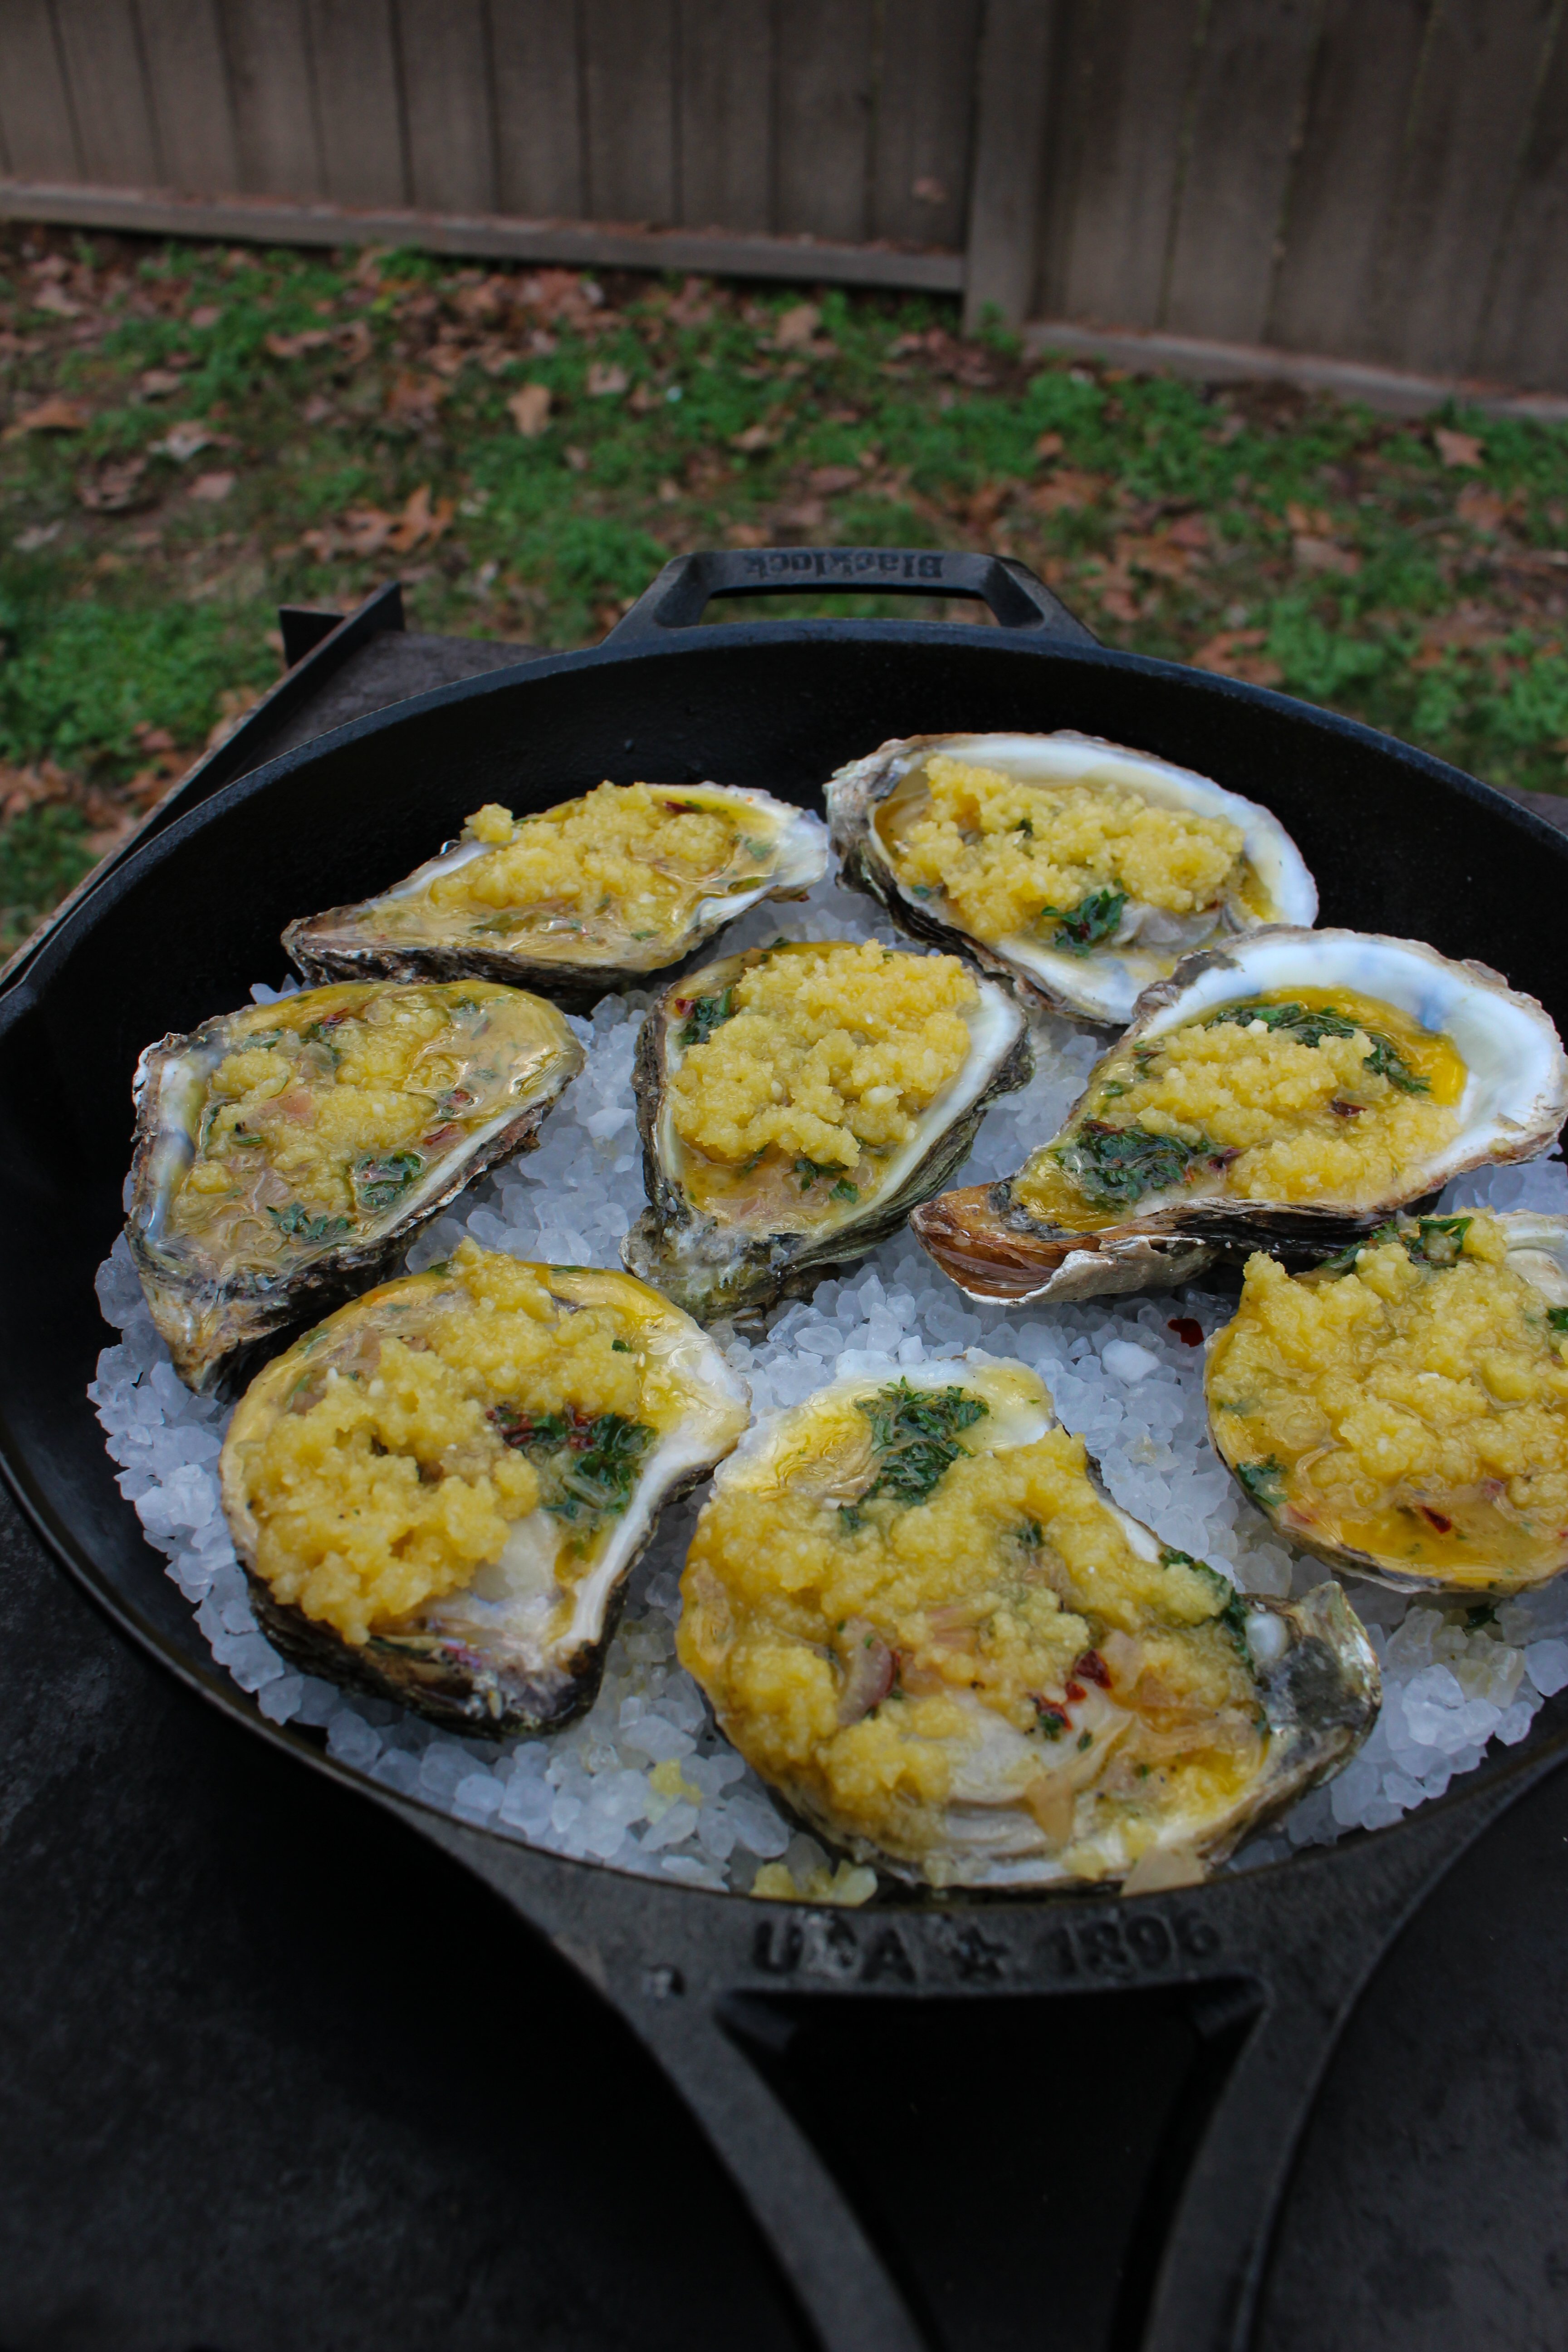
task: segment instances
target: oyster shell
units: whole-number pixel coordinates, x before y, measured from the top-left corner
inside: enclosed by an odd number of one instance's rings
[[[1239,1594],[1219,1572],[1171,1549],[1105,1496],[1081,1444],[1056,1423],[1046,1389],[1027,1367],[974,1352],[879,1383],[874,1375],[837,1381],[756,1424],[718,1473],[687,1556],[678,1653],[712,1703],[721,1730],[806,1822],[856,1856],[916,1883],[996,1889],[1121,1879],[1130,1892],[1197,1879],[1252,1830],[1345,1764],[1374,1720],[1381,1695],[1377,1661],[1360,1622],[1331,1580],[1294,1605]]]
[[[263,1369],[236,1411],[219,1465],[224,1507],[266,1636],[300,1668],[398,1702],[462,1732],[498,1737],[554,1728],[592,1702],[629,1574],[666,1506],[706,1475],[747,1426],[748,1393],[710,1339],[663,1298],[620,1272],[523,1265],[464,1242],[450,1265],[390,1283],[344,1307]],[[365,1535],[343,1536],[348,1496]]]
[[[802,898],[826,871],[827,843],[820,819],[764,793],[712,783],[664,787],[605,783],[591,794],[519,820],[494,805],[475,812],[461,836],[395,886],[368,900],[295,920],[282,934],[286,950],[309,981],[370,976],[447,979],[473,974],[534,990],[581,1011],[610,990],[635,984],[683,961],[760,900]]]
[[[830,829],[847,882],[871,894],[911,936],[961,950],[1043,1006],[1098,1023],[1124,1024],[1142,991],[1170,974],[1180,958],[1212,941],[1264,925],[1310,926],[1317,913],[1316,887],[1292,840],[1270,812],[1195,773],[1139,751],[1064,730],[1057,733],[932,736],[894,740],[839,770],[825,787]],[[1025,859],[1049,859],[1047,791],[1074,786],[1127,807],[1140,803],[1201,821],[1173,860],[1170,843],[1148,845],[1125,874],[1127,849],[1063,845],[1060,866],[1080,873],[1072,907],[1046,906],[1047,883],[1034,884]],[[984,828],[961,826],[962,845],[932,843],[923,855],[909,842],[910,829],[932,809],[929,762],[939,758],[1002,775],[1025,814],[996,804]],[[1173,903],[1163,907],[1138,894],[1138,882]],[[987,869],[963,876],[959,868],[973,854]]]
[[[1169,980],[1146,992],[1125,1034],[1098,1065],[1061,1130],[1010,1181],[943,1193],[910,1218],[917,1238],[970,1297],[1058,1300],[1171,1286],[1201,1272],[1217,1251],[1272,1246],[1321,1257],[1479,1163],[1532,1159],[1548,1149],[1568,1112],[1568,1063],[1549,1015],[1482,964],[1449,961],[1424,944],[1347,931],[1272,929],[1184,960]],[[1158,1136],[1141,1122],[1140,1088],[1157,1091],[1171,1065],[1159,1042],[1191,1031],[1194,1055],[1207,1051],[1199,1033],[1240,1034],[1237,1011],[1257,1004],[1258,1067],[1272,1087],[1268,1056],[1317,1038],[1312,1067],[1297,1056],[1305,1108],[1293,1122],[1245,1095],[1261,1080],[1239,1074],[1217,1140],[1194,1120],[1157,1108]],[[1284,1157],[1310,1146],[1330,1175],[1292,1175],[1290,1191],[1269,1197]],[[1373,1050],[1362,1056],[1345,1043],[1365,1023]],[[1327,1024],[1336,997],[1351,1018]],[[1208,1082],[1194,1062],[1181,1084]],[[1265,1142],[1246,1150],[1266,1116]]]
[[[127,1240],[152,1313],[183,1381],[199,1393],[212,1390],[261,1340],[377,1279],[415,1231],[490,1164],[532,1146],[545,1115],[584,1059],[558,1008],[531,994],[480,980],[445,983],[340,982],[213,1018],[187,1035],[171,1034],[143,1051],[135,1074],[136,1137],[128,1198]]]
[[[759,1311],[884,1238],[963,1160],[989,1102],[1026,1081],[1034,1066],[1024,1018],[1006,992],[949,957],[933,959],[863,943],[781,943],[720,960],[673,986],[647,1014],[639,1035],[635,1078],[649,1206],[622,1244],[626,1265],[701,1320]],[[738,985],[763,971],[784,976],[789,1007],[821,985],[852,1000],[847,1026],[830,1008],[820,1025],[826,1036],[791,1070],[765,1011],[752,1013],[740,1083],[768,1118],[768,1095],[814,1139],[810,1157],[795,1142],[768,1141],[761,1127],[732,1128],[746,1141],[713,1157],[680,1133],[679,1075],[689,1056],[746,1007],[735,1001]],[[933,1096],[872,1084],[890,1066],[887,1057],[923,1039],[901,1022],[895,992],[929,975],[934,994],[949,993],[969,1039]],[[870,1067],[865,1091],[856,1096],[856,1071],[863,1059]],[[839,1127],[818,1114],[837,1102]]]
[[[1513,1593],[1546,1583],[1568,1567],[1568,1219],[1532,1213],[1468,1212],[1444,1217],[1400,1218],[1321,1267],[1292,1276],[1263,1256],[1249,1261],[1239,1310],[1211,1341],[1206,1380],[1211,1436],[1221,1459],[1288,1540],[1335,1567],[1402,1591]]]

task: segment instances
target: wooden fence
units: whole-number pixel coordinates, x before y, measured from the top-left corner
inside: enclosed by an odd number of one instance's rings
[[[1564,0],[0,0],[0,212],[110,226],[331,243],[393,236],[449,250],[962,289],[971,316],[1045,317],[1568,391],[1568,40]]]

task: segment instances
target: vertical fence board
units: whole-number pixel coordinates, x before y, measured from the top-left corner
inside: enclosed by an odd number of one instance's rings
[[[1268,335],[1290,349],[1361,358],[1380,356],[1373,321],[1383,249],[1401,174],[1403,141],[1434,0],[1382,0],[1372,9],[1362,0],[1329,0],[1285,231],[1285,250],[1276,282]]]
[[[1563,284],[1568,268],[1568,26],[1560,19],[1552,55],[1523,154],[1504,247],[1473,357],[1475,370],[1532,388],[1568,386],[1568,294]]]
[[[4,125],[8,170],[21,176],[70,182],[85,176],[77,150],[70,110],[47,0],[6,0],[0,7],[0,121]]]
[[[1302,114],[1318,26],[1317,0],[1214,0],[1201,48],[1163,324],[1175,331],[1247,342],[1261,341],[1266,327],[1296,127]]]
[[[497,202],[490,97],[490,76],[482,0],[395,0],[404,70],[413,202],[425,209],[467,212],[493,210]]]
[[[581,0],[588,133],[587,181],[592,209],[596,217],[665,226],[679,218],[680,200],[676,128],[674,0]]]
[[[1037,272],[1043,150],[1048,116],[1056,11],[1036,0],[986,0],[978,61],[973,163],[971,183],[964,319],[973,329],[994,306],[1006,320],[1020,320],[1031,306]]]
[[[863,240],[868,233],[877,12],[872,0],[782,0],[778,16],[776,227],[783,234],[809,234],[830,239]]]
[[[317,115],[302,0],[221,0],[236,129],[239,190],[247,193],[316,198],[324,193],[317,128]]]
[[[137,31],[129,0],[55,0],[56,18],[62,45],[85,176],[89,183],[151,187],[161,184],[163,177],[145,85]]]
[[[140,20],[163,162],[169,184],[184,194],[210,195],[233,191],[238,184],[238,159],[222,38],[213,0],[142,0]]]
[[[1151,328],[1159,323],[1167,250],[1179,180],[1183,126],[1201,16],[1199,0],[1101,0],[1082,23],[1064,61],[1053,120],[1052,147],[1059,162],[1050,179],[1050,208],[1058,231],[1052,240],[1047,307],[1072,317],[1122,326]]]
[[[582,99],[574,10],[561,0],[490,0],[500,206],[502,212],[523,217],[582,217],[589,212],[582,149]]]
[[[872,236],[955,249],[963,242],[969,179],[973,86],[981,16],[980,0],[898,0],[885,11],[870,223]]]
[[[773,11],[771,0],[679,0],[679,135],[681,167],[681,219],[689,227],[717,226],[738,232],[767,233],[773,227]]]
[[[1495,249],[1506,215],[1512,177],[1553,12],[1551,0],[1441,0],[1434,16],[1408,126],[1400,200],[1382,250],[1381,295],[1373,318],[1379,349],[1396,364],[1452,373],[1468,365],[1480,320]],[[1558,260],[1555,287],[1542,287],[1542,300],[1563,302],[1563,264]]]
[[[349,204],[406,204],[409,197],[395,34],[388,0],[307,0],[310,46],[320,117],[325,190],[333,200]]]

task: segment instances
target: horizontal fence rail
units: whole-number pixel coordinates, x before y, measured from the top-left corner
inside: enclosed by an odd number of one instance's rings
[[[986,313],[1327,356],[1382,367],[1568,392],[1568,39],[1564,0],[0,0],[0,213],[153,231],[305,242],[406,241],[453,252],[962,290],[972,324]]]

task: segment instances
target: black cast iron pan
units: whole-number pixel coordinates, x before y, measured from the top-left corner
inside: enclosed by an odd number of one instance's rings
[[[1498,965],[1568,1025],[1568,839],[1468,777],[1360,726],[1258,688],[1102,648],[1021,565],[922,551],[784,550],[679,558],[600,647],[493,673],[395,705],[167,810],[159,827],[78,900],[0,995],[0,1205],[8,1268],[0,1297],[0,1465],[56,1557],[125,1632],[220,1709],[399,1815],[490,1883],[632,2022],[697,2114],[752,2206],[824,2352],[902,2352],[943,2341],[917,2279],[789,2058],[797,2038],[843,2003],[900,2003],[934,2035],[955,2005],[988,2001],[1005,2059],[1011,2002],[1044,1995],[1058,2003],[1065,2051],[1104,2031],[1106,1994],[1179,2010],[1192,2054],[1154,2154],[1138,2173],[1140,2210],[1108,2317],[1110,2342],[1152,2352],[1237,2352],[1247,2341],[1273,2221],[1302,2123],[1331,2050],[1369,1971],[1424,1894],[1487,1825],[1568,1749],[1568,1706],[1550,1701],[1523,1745],[1395,1828],[1202,1888],[1164,1895],[929,1902],[896,1895],[854,1914],[708,1895],[548,1856],[403,1801],[331,1760],[307,1733],[272,1726],[219,1670],[118,1489],[84,1391],[105,1338],[91,1284],[120,1222],[134,1058],[147,1040],[242,1001],[255,978],[283,975],[279,932],[300,910],[358,898],[410,870],[482,800],[539,807],[610,779],[735,780],[812,804],[833,768],[894,734],[1070,727],[1152,751],[1272,806],[1320,881],[1323,921],[1406,935]],[[709,598],[805,587],[981,598],[999,626],[832,621],[700,625]]]

